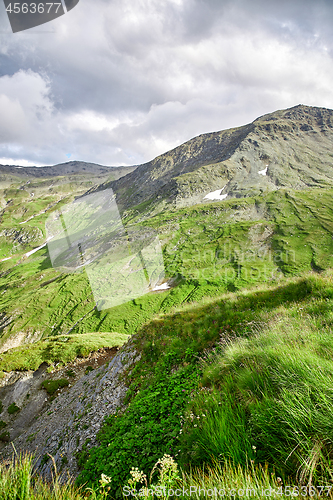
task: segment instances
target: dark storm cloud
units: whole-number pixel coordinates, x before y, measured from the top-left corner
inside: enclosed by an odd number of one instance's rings
[[[4,33],[8,27],[1,20],[0,73],[0,111],[2,118],[0,125],[0,157],[17,159],[22,158],[38,163],[53,163],[66,161],[66,154],[76,158],[108,164],[136,164],[149,159],[200,133],[243,124],[266,112],[300,103],[333,107],[333,87],[332,36],[333,6],[331,1],[321,0],[276,1],[272,0],[143,0],[134,3],[128,0],[96,0],[92,2],[81,2],[69,13],[46,26],[55,32],[44,34],[33,29],[29,32],[16,34]]]

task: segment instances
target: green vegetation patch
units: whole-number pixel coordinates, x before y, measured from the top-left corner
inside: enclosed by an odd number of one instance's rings
[[[9,415],[14,414],[21,410],[20,409],[16,404],[14,401],[8,408],[7,411]]]
[[[7,431],[6,431],[0,434],[0,442],[6,443],[10,441],[10,433]]]
[[[111,347],[120,346],[126,342],[129,336],[125,334],[113,333],[90,333],[86,334],[62,336],[54,337],[31,344],[26,345],[11,349],[1,354],[0,366],[0,370],[8,372],[15,370],[36,370],[44,362],[51,364],[58,363],[65,365],[78,357],[86,357],[92,352],[104,347]]]
[[[43,381],[41,385],[41,387],[45,389],[46,390],[48,394],[52,396],[59,388],[61,388],[65,387],[69,385],[69,381],[67,379],[63,378],[62,379],[48,380]]]
[[[181,417],[190,394],[197,387],[199,376],[198,368],[191,366],[186,366],[172,374],[168,369],[160,379],[151,381],[148,387],[141,389],[123,413],[118,413],[107,418],[104,426],[98,435],[101,446],[84,453],[78,457],[80,466],[86,465],[79,479],[81,483],[89,482],[96,485],[102,473],[112,476],[113,482],[112,493],[120,498],[119,484],[124,484],[128,478],[131,466],[140,467],[147,471],[151,470],[158,459],[165,453],[175,456],[179,454],[179,441],[181,425]]]

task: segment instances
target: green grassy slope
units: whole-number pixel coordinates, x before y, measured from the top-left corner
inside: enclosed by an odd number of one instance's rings
[[[49,337],[45,340],[38,341],[32,344],[16,347],[9,350],[1,354],[0,363],[0,370],[7,372],[15,370],[37,370],[40,365],[45,362],[51,365],[64,365],[73,361],[78,357],[82,358],[88,356],[89,353],[95,351],[103,347],[114,347],[123,345],[128,339],[128,335],[124,334],[112,333],[91,332],[86,334]]]
[[[183,303],[197,301],[206,296],[215,296],[223,291],[233,291],[261,283],[273,283],[286,275],[295,275],[308,270],[320,271],[332,267],[333,233],[332,214],[333,210],[332,189],[320,189],[304,191],[277,191],[266,196],[226,201],[177,210],[153,217],[148,221],[136,223],[138,227],[149,226],[156,230],[162,244],[166,277],[176,279],[172,288],[163,292],[151,293],[111,309],[97,311],[88,278],[84,270],[71,274],[64,274],[52,268],[46,247],[27,258],[22,258],[25,252],[44,242],[45,238],[22,243],[17,248],[13,242],[8,243],[13,253],[12,259],[1,262],[0,287],[0,304],[2,315],[2,344],[18,336],[32,340],[62,334],[95,331],[134,334],[140,326],[160,312],[167,312]],[[32,230],[40,218],[42,228],[48,212],[33,219]],[[22,204],[16,197],[12,210],[16,213]],[[49,203],[50,199],[40,199],[38,211]],[[3,222],[5,226],[13,215],[10,211]]]

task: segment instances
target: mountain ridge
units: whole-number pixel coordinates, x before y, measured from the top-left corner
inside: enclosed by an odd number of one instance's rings
[[[146,163],[137,166],[134,171],[115,181],[106,182],[88,192],[104,190],[111,187],[116,194],[118,206],[122,212],[138,206],[152,214],[160,212],[167,205],[176,207],[189,206],[203,202],[209,193],[221,191],[229,198],[235,197],[254,196],[282,188],[303,189],[311,187],[328,187],[333,179],[333,110],[300,105],[266,114],[243,126],[199,135]]]
[[[32,167],[28,167],[9,165],[0,165],[0,177],[6,174],[8,174],[20,177],[31,177],[35,178],[46,177],[56,177],[71,174],[73,175],[78,174],[87,174],[92,173],[96,175],[111,174],[116,175],[116,179],[125,174],[132,171],[137,167],[133,166],[125,166],[121,167],[105,166],[89,162],[77,161],[72,161],[50,166]]]
[[[36,167],[23,167],[0,165],[0,181],[8,180],[7,177],[32,178],[58,177],[68,175],[95,175],[96,181],[86,194],[111,188],[116,195],[118,207],[122,213],[130,210],[147,212],[148,216],[160,212],[167,207],[179,208],[209,201],[253,196],[282,188],[303,189],[311,187],[329,187],[333,179],[333,109],[307,106],[300,104],[293,107],[264,114],[248,124],[239,127],[213,132],[203,133],[143,164],[130,166],[112,167],[86,162],[74,161],[52,166]]]

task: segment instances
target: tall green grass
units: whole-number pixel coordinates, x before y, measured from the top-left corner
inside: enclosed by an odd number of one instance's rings
[[[196,468],[188,472],[180,471],[178,480],[168,482],[166,491],[179,489],[181,493],[177,498],[190,498],[199,499],[212,496],[212,492],[217,491],[221,498],[231,499],[248,498],[290,498],[290,494],[285,492],[284,485],[280,477],[268,471],[267,467],[256,467],[252,464],[246,468],[236,467],[229,463],[222,464],[217,461],[211,465],[204,468]],[[70,480],[64,481],[55,470],[52,481],[47,483],[33,471],[33,457],[27,454],[18,456],[8,465],[0,462],[0,500],[100,500],[113,497],[108,494],[108,488],[99,487],[94,490],[90,488],[78,488]],[[290,490],[295,492],[297,488],[303,498],[310,496],[293,484]],[[173,496],[164,495],[163,488],[158,496],[164,500]],[[332,494],[327,494],[328,490],[324,490],[323,495],[332,499]],[[147,492],[146,498],[157,498]],[[125,482],[122,487],[126,486]]]
[[[13,456],[13,460],[10,464],[0,463],[0,500],[81,500],[85,499],[96,500],[101,497],[97,494],[93,492],[84,492],[72,484],[70,480],[63,482],[55,470],[52,481],[49,483],[41,479],[33,470],[33,458],[30,454]]]
[[[219,493],[213,498],[240,499],[256,498],[260,499],[275,498],[285,499],[292,496],[289,492],[294,492],[294,496],[298,496],[297,493],[303,497],[308,497],[309,490],[301,487],[291,482],[284,483],[281,477],[269,471],[267,466],[255,466],[252,462],[246,467],[236,466],[231,463],[214,460],[212,464],[206,466],[201,468],[194,468],[188,472],[183,472],[182,477],[182,486],[192,492],[191,498],[198,500],[209,496],[213,496],[215,491]],[[323,496],[330,492],[329,488],[323,492]],[[328,497],[333,497],[329,493]],[[289,488],[285,488],[288,484]]]
[[[211,456],[227,459],[232,459],[233,463],[245,465],[249,459],[261,464],[268,463],[282,475],[290,475],[302,484],[316,484],[333,480],[333,335],[331,311],[327,310],[326,318],[308,314],[296,316],[295,306],[287,308],[280,307],[278,312],[267,325],[247,338],[241,338],[222,346],[204,361],[203,385],[211,388],[211,392],[197,396],[192,405],[192,413],[209,409],[205,419],[201,418],[195,428],[190,413],[184,426],[183,439],[183,461],[194,463],[203,463]],[[214,436],[214,429],[218,429],[217,420],[222,432],[218,431],[219,441]],[[307,308],[305,302],[300,312],[313,309],[310,302]]]
[[[211,461],[212,456],[224,461],[229,461],[232,463],[246,465],[250,459],[254,458],[253,444],[247,431],[246,409],[238,405],[232,394],[221,395],[215,394],[215,398],[211,393],[204,391],[195,398],[192,404],[191,409],[187,414],[187,418],[183,429],[182,446],[184,450],[184,440],[186,440],[186,449],[189,450],[186,456],[186,462],[182,464],[188,467],[197,464]]]

